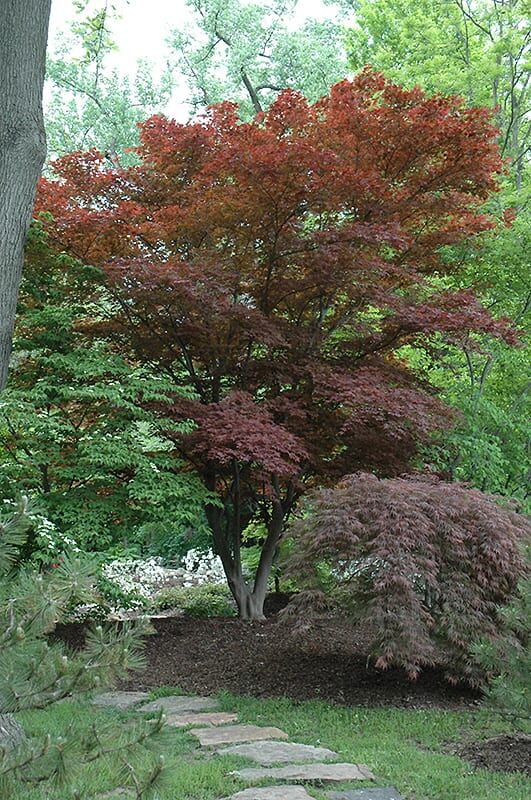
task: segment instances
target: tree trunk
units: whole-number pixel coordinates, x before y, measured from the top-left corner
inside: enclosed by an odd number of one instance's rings
[[[267,583],[263,586],[251,589],[241,575],[237,578],[229,579],[229,586],[237,605],[239,618],[243,620],[252,621],[260,621],[265,619],[264,610],[264,604],[267,587]]]
[[[4,386],[7,378],[18,292],[22,273],[24,244],[33,209],[36,187],[46,152],[42,102],[46,48],[51,0],[1,0],[0,5],[0,392]]]

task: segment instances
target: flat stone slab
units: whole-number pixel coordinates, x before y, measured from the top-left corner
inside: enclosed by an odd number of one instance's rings
[[[234,774],[243,779],[251,782],[269,778],[279,780],[293,780],[324,783],[330,783],[357,780],[375,780],[374,776],[366,766],[346,763],[329,764],[323,763],[302,765],[289,765],[284,767],[270,768],[247,768],[236,771]]]
[[[230,724],[238,721],[238,715],[234,713],[218,712],[206,712],[204,713],[186,713],[173,715],[169,715],[166,720],[166,724],[171,727],[185,727],[189,725],[194,725],[202,727],[209,727]]]
[[[215,699],[210,697],[190,696],[180,696],[176,695],[172,696],[161,697],[140,707],[141,713],[154,712],[162,710],[168,715],[177,715],[183,712],[200,712],[212,710],[217,708],[218,704]]]
[[[262,741],[254,743],[244,744],[221,748],[216,751],[221,755],[232,755],[248,758],[264,766],[283,763],[288,764],[330,760],[338,757],[337,753],[326,748],[288,742],[268,741]]]
[[[149,694],[144,692],[112,691],[95,696],[92,700],[92,704],[101,707],[110,707],[122,710],[131,708],[149,699]]]
[[[355,790],[336,791],[328,792],[326,796],[332,800],[404,800],[399,793],[394,787],[386,787],[384,788],[371,788]]]
[[[193,729],[189,732],[200,740],[201,746],[212,747],[219,745],[274,739],[287,739],[288,737],[286,733],[275,727],[265,727],[250,725],[232,725],[218,728]]]
[[[261,788],[252,788],[241,791],[224,800],[315,800],[306,791],[303,787],[283,785],[284,786],[273,786]]]

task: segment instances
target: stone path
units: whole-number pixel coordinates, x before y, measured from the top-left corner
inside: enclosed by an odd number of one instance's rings
[[[215,699],[208,697],[168,696],[149,702],[148,694],[141,692],[109,692],[93,698],[93,703],[101,707],[113,707],[122,710],[130,709],[144,714],[164,710],[168,726],[180,728],[195,725],[189,731],[206,751],[223,756],[234,756],[248,759],[261,766],[238,769],[232,774],[250,783],[271,779],[282,782],[291,780],[295,783],[245,789],[223,800],[314,800],[300,783],[319,784],[358,781],[374,781],[375,777],[366,765],[336,762],[338,754],[326,748],[287,742],[288,734],[276,727],[239,724],[237,714],[219,711]],[[380,788],[373,787],[356,790],[346,789],[327,793],[328,800],[403,800],[394,787]]]
[[[404,800],[394,787],[376,788],[352,790],[327,792],[326,795],[329,800]]]
[[[266,727],[251,725],[232,725],[214,729],[210,728],[199,728],[191,730],[190,733],[197,738],[203,747],[210,747],[222,744],[227,744],[265,740],[286,739],[288,738],[287,734],[279,729],[274,727]]]
[[[366,766],[347,763],[335,763],[329,764],[317,763],[313,764],[289,765],[284,767],[270,768],[247,768],[236,771],[234,774],[250,782],[258,781],[268,778],[279,780],[291,780],[324,783],[338,783],[356,780],[376,780],[374,776]]]
[[[233,755],[247,758],[258,763],[262,766],[285,763],[291,764],[304,762],[323,761],[338,758],[338,754],[331,750],[325,748],[287,742],[269,741],[263,741],[257,744],[246,744],[216,749],[219,755]]]

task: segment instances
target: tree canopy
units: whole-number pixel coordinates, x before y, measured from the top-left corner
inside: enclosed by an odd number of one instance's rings
[[[261,613],[265,580],[286,520],[309,481],[331,479],[361,467],[388,474],[402,471],[447,412],[395,353],[403,345],[427,340],[437,332],[459,339],[470,329],[513,338],[504,322],[495,322],[468,291],[446,291],[434,278],[452,270],[441,249],[489,229],[493,223],[481,209],[501,169],[495,129],[486,109],[467,109],[459,98],[426,97],[420,89],[406,90],[367,69],[352,82],[337,83],[328,96],[311,105],[298,93],[285,90],[266,113],[249,123],[240,123],[234,104],[215,106],[203,120],[185,126],[156,116],[141,126],[140,165],[104,170],[102,155],[94,151],[65,157],[54,165],[56,179],[41,184],[38,208],[54,214],[44,222],[54,244],[106,272],[113,305],[96,327],[130,358],[158,367],[178,386],[191,386],[195,399],[175,398],[173,416],[194,421],[195,430],[175,437],[180,451],[221,501],[206,510],[214,539],[243,614]],[[239,550],[242,530],[255,516],[261,516],[269,529],[253,589],[243,583]]]

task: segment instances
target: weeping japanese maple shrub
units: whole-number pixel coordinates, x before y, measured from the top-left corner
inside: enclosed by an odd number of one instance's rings
[[[478,234],[493,224],[479,209],[495,186],[501,163],[488,110],[467,108],[459,98],[427,97],[419,89],[405,90],[368,69],[355,78],[332,87],[330,95],[310,106],[299,93],[286,89],[268,111],[247,124],[239,121],[236,107],[228,102],[210,109],[203,120],[183,125],[157,115],[142,125],[137,165],[121,169],[96,152],[68,156],[55,163],[56,180],[42,182],[37,207],[54,215],[44,221],[55,244],[105,272],[111,297],[97,330],[134,361],[153,365],[180,387],[192,386],[193,400],[177,399],[167,414],[194,423],[188,433],[174,433],[181,455],[218,498],[207,510],[214,543],[243,618],[260,619],[273,558],[291,512],[308,486],[334,480],[359,468],[390,476],[405,470],[417,447],[443,420],[447,412],[395,353],[403,344],[429,340],[433,333],[460,336],[479,330],[505,336],[508,332],[481,308],[470,293],[442,291],[433,278],[451,270],[439,248]],[[243,577],[241,555],[241,534],[252,519],[266,526],[259,567],[250,582]]]
[[[343,478],[336,487],[317,490],[308,497],[306,513],[291,526],[295,541],[287,571],[303,587],[287,613],[307,622],[325,608],[338,608],[362,622],[371,635],[370,650],[377,668],[403,667],[414,680],[424,666],[445,666],[448,679],[480,683],[485,675],[471,654],[472,645],[482,639],[494,641],[504,635],[503,608],[514,598],[518,581],[527,573],[522,553],[524,544],[530,542],[531,526],[529,518],[497,505],[493,497],[459,483],[447,483],[430,476],[416,475],[385,480],[363,472]]]

